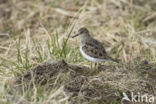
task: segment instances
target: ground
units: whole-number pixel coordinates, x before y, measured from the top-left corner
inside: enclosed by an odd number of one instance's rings
[[[121,103],[128,104],[128,102],[121,101],[125,92],[130,98],[133,91],[137,95],[142,95],[146,94],[154,96],[156,103],[156,24],[156,0],[73,0],[1,0],[0,3],[0,104],[70,104],[119,104]],[[98,67],[98,72],[90,74],[90,62],[82,57],[79,51],[79,38],[72,39],[71,36],[75,34],[82,27],[87,27],[92,36],[102,42],[109,55],[114,58],[120,60],[119,64],[111,62],[107,62],[101,63]],[[145,101],[140,104],[147,104]],[[44,69],[48,69],[45,72]]]

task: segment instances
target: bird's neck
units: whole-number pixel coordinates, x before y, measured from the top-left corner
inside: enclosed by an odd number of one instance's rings
[[[81,45],[88,41],[92,38],[89,34],[83,34],[85,35],[81,35],[80,38],[80,45],[83,46]]]

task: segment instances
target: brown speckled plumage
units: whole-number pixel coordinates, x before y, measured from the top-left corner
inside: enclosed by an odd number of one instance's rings
[[[101,62],[106,60],[110,60],[116,62],[118,61],[116,60],[115,60],[109,56],[108,55],[104,48],[102,43],[92,37],[91,36],[88,30],[88,28],[87,30],[84,26],[84,28],[80,28],[78,32],[79,33],[72,37],[80,36],[80,47],[83,49],[79,51],[81,51],[81,52],[85,58],[89,56],[90,57],[95,58],[97,58],[94,60],[97,60],[97,61],[94,62],[98,62]],[[85,53],[87,55],[89,55],[85,57],[86,56],[82,53]],[[92,61],[93,63],[94,59],[92,59]],[[89,57],[88,59],[90,62],[91,60],[89,60]],[[98,59],[101,60],[99,61],[98,61]]]

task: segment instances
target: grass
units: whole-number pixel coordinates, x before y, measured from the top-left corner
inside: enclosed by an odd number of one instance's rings
[[[118,65],[110,63],[101,63],[109,67],[104,67],[104,70],[96,75],[90,77],[90,83],[91,85],[95,79],[106,85],[111,86],[110,89],[104,87],[104,90],[110,91],[110,96],[114,90],[120,93],[124,91],[137,91],[137,86],[141,88],[139,83],[142,81],[154,86],[156,79],[152,77],[156,72],[154,71],[156,67],[156,48],[155,44],[156,39],[155,35],[156,23],[156,19],[151,16],[155,12],[152,5],[155,2],[152,0],[147,3],[139,0],[135,2],[134,0],[132,5],[128,0],[124,2],[123,1],[103,0],[94,0],[90,1],[76,0],[73,1],[69,0],[60,1],[54,0],[37,0],[33,1],[13,0],[0,4],[0,13],[4,12],[4,15],[0,16],[0,57],[0,103],[3,104],[69,104],[86,101],[91,104],[104,103],[104,100],[92,100],[95,98],[91,98],[88,100],[83,100],[80,95],[73,98],[64,91],[66,74],[62,74],[52,77],[51,82],[41,86],[34,84],[33,88],[27,88],[23,81],[22,91],[18,91],[18,89],[13,89],[13,79],[21,75],[34,65],[39,64],[48,60],[57,60],[64,59],[70,63],[88,66],[90,66],[90,63],[82,57],[79,51],[79,44],[78,39],[71,39],[71,35],[75,34],[79,28],[84,26],[88,28],[93,36],[94,37],[103,43],[109,55],[120,60],[122,64],[118,66]],[[118,104],[120,101],[111,102],[111,97],[107,99],[108,104]],[[144,74],[143,72],[148,66],[152,67]],[[6,33],[10,35],[5,37],[5,35],[1,39],[1,35]],[[148,61],[148,65],[142,64],[144,61]],[[102,89],[97,88],[97,90],[102,92]],[[146,79],[146,74],[148,75],[149,79]],[[52,88],[48,88],[50,84]],[[154,91],[152,94],[156,95]],[[118,95],[122,98],[121,94]],[[9,14],[10,12],[10,16],[6,16]]]

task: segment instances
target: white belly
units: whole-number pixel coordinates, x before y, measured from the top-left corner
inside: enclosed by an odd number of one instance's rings
[[[88,60],[95,63],[102,62],[106,60],[102,59],[94,58],[86,54],[82,49],[82,47],[80,47],[80,51],[83,57],[84,57]]]

